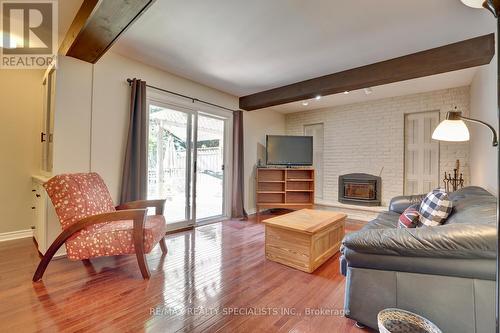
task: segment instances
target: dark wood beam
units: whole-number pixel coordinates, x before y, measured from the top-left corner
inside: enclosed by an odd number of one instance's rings
[[[240,108],[249,111],[282,104],[313,98],[318,95],[324,96],[343,92],[371,87],[458,70],[488,64],[491,60],[495,53],[495,39],[494,34],[486,35],[408,55],[332,74],[245,96],[239,99]]]
[[[152,4],[156,0],[84,0],[59,49],[59,54],[70,56],[91,63],[96,63],[107,51],[114,43]]]

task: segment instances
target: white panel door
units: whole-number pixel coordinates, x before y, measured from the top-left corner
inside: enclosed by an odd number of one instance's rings
[[[439,186],[439,143],[431,138],[433,131],[439,123],[440,114],[437,110],[432,112],[425,112],[409,114],[405,115],[405,194],[408,195],[426,193]]]
[[[321,124],[304,125],[304,136],[313,136],[313,165],[315,169],[315,198],[319,199],[323,198],[323,178],[324,173],[323,169],[324,149],[324,124],[320,123]]]

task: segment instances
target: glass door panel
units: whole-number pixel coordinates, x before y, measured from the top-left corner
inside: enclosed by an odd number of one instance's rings
[[[197,170],[196,179],[196,219],[205,219],[224,215],[224,147],[225,120],[218,118],[209,116],[202,114],[198,114],[197,124],[196,163]]]
[[[166,199],[165,216],[167,223],[184,222],[190,220],[189,203],[189,150],[190,122],[191,114],[153,104],[149,104],[149,136],[148,159],[148,199]]]
[[[158,99],[150,99],[148,103],[149,112],[148,149],[148,199],[166,199],[165,216],[168,225],[171,230],[177,229],[200,222],[208,223],[225,216],[226,206],[225,202],[226,186],[224,167],[226,156],[226,137],[228,129],[228,116],[203,113],[199,111],[169,104]]]

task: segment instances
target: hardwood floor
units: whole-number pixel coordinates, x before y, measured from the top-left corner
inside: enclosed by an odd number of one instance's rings
[[[260,223],[230,220],[167,236],[168,254],[162,258],[160,247],[155,248],[147,258],[151,271],[151,280],[143,280],[134,256],[100,258],[85,262],[73,262],[63,258],[57,259],[50,264],[41,282],[32,284],[31,279],[40,258],[30,238],[0,243],[0,332],[64,331],[69,332],[237,332],[369,332],[355,327],[353,321],[342,316],[345,278],[339,273],[338,255],[333,257],[313,273],[309,274],[266,260],[264,254],[264,226]],[[349,220],[345,229],[349,231],[359,229],[360,223]],[[319,313],[322,309],[332,314]],[[310,309],[317,313],[305,313]]]

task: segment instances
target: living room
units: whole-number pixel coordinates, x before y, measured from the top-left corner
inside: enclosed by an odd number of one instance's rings
[[[498,176],[498,85],[496,40],[499,1],[449,0],[414,1],[403,4],[394,0],[341,2],[261,1],[128,1],[46,0],[31,9],[29,1],[1,1],[2,27],[0,82],[2,106],[0,121],[4,135],[0,148],[4,156],[0,202],[4,212],[0,230],[0,330],[11,331],[310,332],[498,332],[497,208]],[[30,44],[45,43],[52,33],[51,63],[42,63],[47,57],[32,58]],[[19,13],[26,9],[40,20],[27,26],[31,34],[24,38]],[[50,16],[50,34],[39,29]]]

